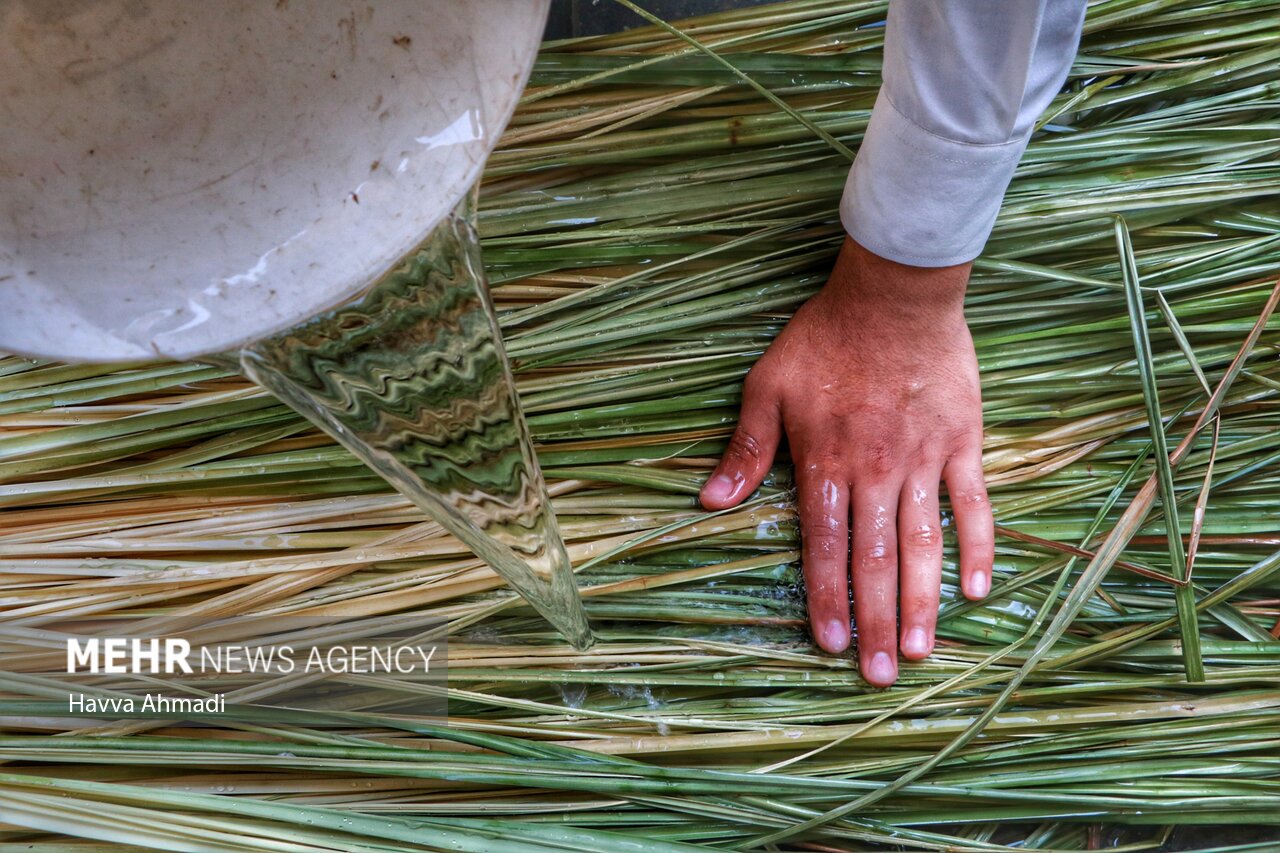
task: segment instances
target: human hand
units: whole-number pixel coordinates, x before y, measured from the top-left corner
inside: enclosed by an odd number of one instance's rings
[[[897,648],[910,660],[924,659],[932,652],[940,595],[942,543],[938,493],[940,480],[945,479],[958,531],[962,590],[969,599],[981,599],[989,590],[994,548],[993,519],[981,468],[982,418],[978,369],[972,340],[963,315],[963,298],[971,264],[933,269],[907,266],[878,257],[847,238],[826,287],[801,307],[747,377],[739,425],[717,469],[701,490],[702,505],[712,510],[735,506],[761,485],[785,429],[795,466],[810,625],[818,645],[835,654],[850,646],[849,596],[850,552],[860,668],[864,678],[874,686],[888,686],[897,679]]]

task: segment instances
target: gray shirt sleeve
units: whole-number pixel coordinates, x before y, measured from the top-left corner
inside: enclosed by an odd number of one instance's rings
[[[1036,120],[1061,87],[1075,54],[1086,7],[1086,0],[890,0],[886,32],[883,82],[862,144],[848,179],[841,204],[841,219],[848,233],[867,250],[901,263],[930,267],[945,266],[973,260],[981,251],[992,228],[1004,194]]]

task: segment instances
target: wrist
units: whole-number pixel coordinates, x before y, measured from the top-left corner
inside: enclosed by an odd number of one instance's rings
[[[835,310],[849,313],[860,325],[880,321],[896,325],[932,329],[962,321],[964,298],[972,262],[944,267],[920,267],[903,264],[878,256],[847,236],[832,273],[822,292],[823,301]]]

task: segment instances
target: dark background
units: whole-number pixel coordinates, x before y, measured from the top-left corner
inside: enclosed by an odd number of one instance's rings
[[[552,0],[548,23],[544,37],[549,40],[610,33],[642,25],[647,22],[613,0]],[[1165,851],[1191,851],[1234,844],[1275,842],[1276,847],[1259,848],[1280,850],[1280,830],[1251,827],[1186,827],[1178,829]],[[760,5],[774,0],[634,0],[645,9],[669,22],[728,9]]]
[[[627,29],[646,23],[643,19],[612,0],[553,0],[545,38],[554,39],[609,33]],[[773,0],[638,0],[637,5],[668,21],[701,15],[727,9],[759,5]]]

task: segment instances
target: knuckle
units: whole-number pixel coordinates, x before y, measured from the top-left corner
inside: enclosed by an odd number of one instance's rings
[[[860,468],[864,473],[874,477],[884,476],[892,473],[898,468],[898,448],[889,440],[873,440],[867,442],[863,445],[859,454]]]
[[[981,451],[982,443],[982,422],[980,414],[964,411],[951,411],[938,419],[937,435],[955,450],[974,450]]]
[[[896,555],[886,542],[877,542],[855,549],[854,558],[857,569],[862,572],[879,573],[896,572]]]
[[[733,435],[725,452],[725,457],[737,463],[753,465],[759,462],[764,457],[764,450],[760,441],[746,430],[739,428]]]
[[[986,510],[990,508],[990,501],[985,489],[976,489],[972,490],[961,490],[951,495],[953,507],[957,509],[972,510]]]
[[[796,461],[795,470],[797,494],[803,513],[815,516],[820,512],[834,516],[834,504],[839,501],[849,479],[847,468],[825,455],[817,458],[810,452],[803,463]]]
[[[903,607],[910,612],[926,616],[936,613],[939,606],[938,598],[923,592],[919,592],[911,595],[907,600],[903,602]]]
[[[815,519],[807,520],[802,531],[802,540],[807,547],[830,551],[837,548],[843,549],[847,548],[848,536],[845,527],[836,518],[826,515],[822,515]]]
[[[814,481],[838,479],[838,473],[842,468],[838,453],[835,449],[823,444],[815,447],[806,442],[801,452],[803,456],[802,471],[807,478]]]
[[[921,523],[905,531],[904,541],[907,546],[918,549],[929,550],[934,550],[941,544],[942,536],[940,527],[936,524]]]
[[[820,512],[811,514],[805,519],[804,531],[806,535],[818,536],[843,537],[847,535],[845,523],[839,517],[828,512]]]

